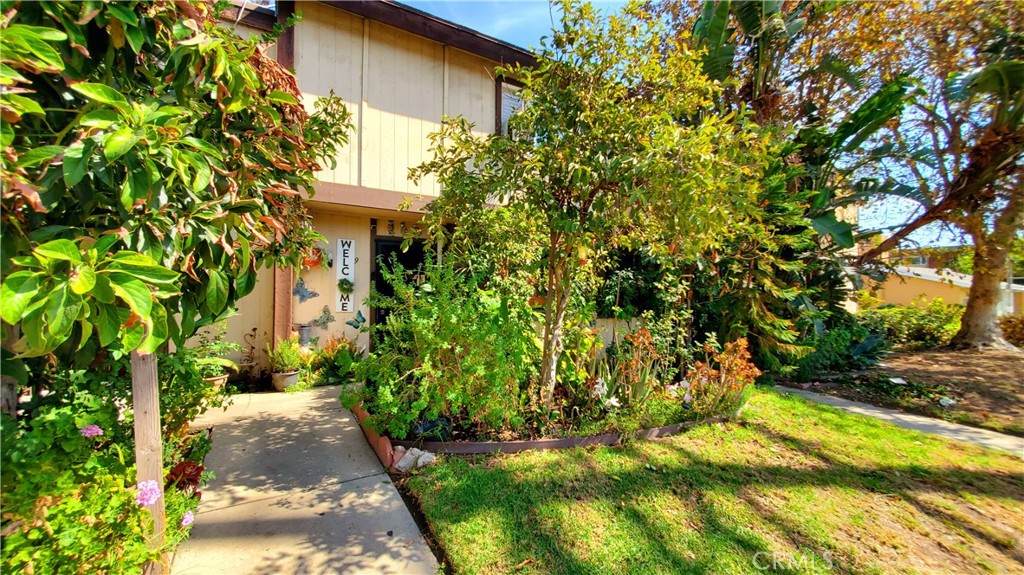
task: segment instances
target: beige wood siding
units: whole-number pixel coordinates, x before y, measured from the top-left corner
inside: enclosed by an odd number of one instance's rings
[[[297,26],[295,34],[295,70],[306,106],[311,110],[317,98],[329,95],[332,91],[343,100],[352,116],[353,125],[359,124],[362,77],[363,23],[361,18],[327,6],[311,2],[301,4],[303,19]],[[358,134],[352,131],[348,144],[339,150],[336,156],[336,165],[333,169],[329,166],[317,175],[320,180],[358,186]]]
[[[448,84],[445,114],[451,117],[462,116],[475,125],[475,131],[482,133],[493,133],[495,126],[495,100],[496,86],[494,74],[495,64],[490,61],[457,49],[447,48]]]
[[[303,3],[303,19],[296,29],[295,59],[298,82],[307,106],[333,90],[349,107],[354,127],[349,142],[337,155],[337,168],[321,171],[317,176],[322,181],[398,192],[411,195],[435,196],[440,192],[436,180],[430,176],[417,185],[408,180],[408,170],[431,158],[429,134],[438,130],[444,115],[462,115],[475,124],[479,133],[493,133],[495,101],[494,62],[377,22],[369,21],[339,9],[315,3]]]
[[[433,177],[427,177],[418,187],[408,180],[408,169],[430,159],[428,135],[439,129],[443,111],[443,49],[441,45],[372,21],[369,30],[369,46],[365,111],[362,139],[363,165],[363,186],[416,194],[437,195],[437,184]]]

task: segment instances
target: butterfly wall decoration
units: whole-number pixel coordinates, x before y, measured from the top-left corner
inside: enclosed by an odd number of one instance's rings
[[[292,296],[298,296],[301,304],[308,300],[319,297],[319,293],[313,290],[307,288],[304,279],[300,277],[295,286],[292,292]]]
[[[329,306],[325,305],[320,316],[318,318],[311,321],[311,325],[323,328],[327,328],[329,323],[337,321],[333,314],[329,311]]]
[[[358,330],[366,323],[366,319],[362,313],[361,310],[357,310],[355,317],[347,321],[345,324]]]

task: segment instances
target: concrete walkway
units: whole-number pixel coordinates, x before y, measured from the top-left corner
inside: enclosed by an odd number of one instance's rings
[[[180,547],[171,572],[175,575],[300,575],[354,573],[393,574],[437,574],[437,563],[394,485],[365,440],[353,415],[339,406],[337,387],[326,387],[298,393],[272,393],[235,396],[233,405],[226,411],[216,410],[197,421],[195,427],[213,427],[213,449],[205,463],[217,476],[204,491],[190,539]]]
[[[935,434],[945,438],[969,443],[984,447],[1013,453],[1024,458],[1024,438],[1017,437],[983,429],[953,423],[933,418],[911,414],[867,404],[799,389],[780,386],[774,387],[781,392],[800,396],[813,401],[835,407],[844,411],[874,417],[904,428]]]

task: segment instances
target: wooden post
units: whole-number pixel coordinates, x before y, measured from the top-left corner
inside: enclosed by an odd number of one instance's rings
[[[151,548],[158,549],[163,547],[165,540],[165,503],[163,495],[164,477],[163,473],[161,419],[159,401],[159,385],[156,356],[152,354],[142,355],[133,350],[130,357],[132,373],[132,398],[134,417],[135,450],[138,482],[155,480],[160,489],[161,496],[153,505],[147,506],[154,520],[154,531],[149,542]],[[152,563],[146,566],[144,573],[149,574],[168,573],[165,556],[160,563]]]

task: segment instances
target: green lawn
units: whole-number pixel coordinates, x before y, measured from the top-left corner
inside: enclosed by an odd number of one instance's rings
[[[703,426],[684,435],[656,441],[636,441],[620,448],[597,448],[468,459],[449,457],[413,476],[406,485],[418,500],[434,534],[457,573],[935,573],[1007,573],[1024,571],[1024,462],[1015,457],[942,440],[767,391],[757,391],[738,422]]]

